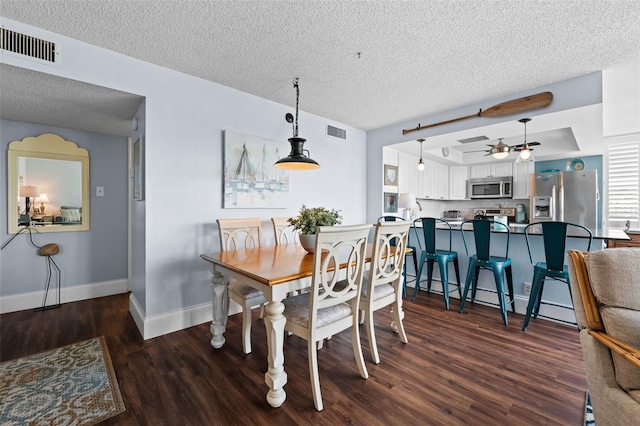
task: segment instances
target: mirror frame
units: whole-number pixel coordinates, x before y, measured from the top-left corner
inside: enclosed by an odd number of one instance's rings
[[[18,159],[22,157],[74,161],[81,162],[82,176],[82,223],[78,225],[44,226],[36,226],[37,231],[43,233],[54,232],[85,231],[90,229],[89,154],[87,150],[79,147],[75,142],[67,141],[54,133],[46,133],[36,137],[27,137],[19,141],[13,141],[8,146],[7,169],[7,182],[8,234],[18,233],[25,226],[19,226],[18,203],[19,190],[18,185]]]

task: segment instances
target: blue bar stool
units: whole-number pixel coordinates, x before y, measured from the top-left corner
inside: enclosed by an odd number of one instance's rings
[[[514,314],[515,310],[513,295],[513,282],[511,266],[511,260],[508,256],[510,233],[509,227],[503,223],[491,220],[477,219],[463,222],[461,226],[464,245],[468,256],[468,249],[464,229],[465,225],[472,225],[476,250],[476,254],[469,257],[470,262],[459,312],[462,313],[470,288],[472,292],[471,300],[472,304],[475,299],[480,269],[492,270],[494,276],[498,298],[504,325],[508,325],[507,312],[507,304],[511,304]],[[506,236],[506,247],[504,256],[495,256],[490,254],[492,228]],[[508,287],[509,302],[506,302],[504,281],[505,274]],[[494,291],[480,288],[480,290],[492,292]]]
[[[434,262],[438,262],[443,291],[444,300],[446,309],[449,310],[450,305],[449,294],[457,289],[460,298],[462,300],[458,259],[458,253],[451,250],[452,246],[452,229],[450,224],[445,220],[429,217],[426,217],[415,220],[413,227],[417,237],[417,232],[416,223],[421,223],[424,236],[425,248],[421,250],[421,255],[412,301],[416,298],[420,285],[424,263],[427,262],[427,292],[431,291],[432,278]],[[449,233],[449,246],[448,250],[441,250],[436,248],[436,225],[441,222],[448,227]],[[457,282],[457,286],[451,290],[448,278],[448,263],[453,261]],[[418,238],[418,245],[420,243]]]
[[[590,251],[593,235],[589,229],[581,225],[565,222],[554,222],[541,222],[529,224],[524,230],[530,261],[534,268],[534,272],[531,291],[522,330],[526,331],[532,314],[534,318],[541,317],[553,319],[557,321],[568,322],[555,318],[539,315],[540,305],[545,304],[570,309],[574,308],[554,303],[542,301],[542,295],[545,279],[550,278],[556,281],[564,282],[568,287],[571,296],[571,290],[568,273],[568,267],[564,264],[566,249],[566,241],[569,227],[578,230],[576,235],[589,236],[587,251]],[[538,262],[534,264],[529,237],[531,235],[539,235],[542,234],[546,262]]]
[[[412,251],[406,254],[405,258],[412,255],[414,267],[414,271],[418,271],[417,255],[417,251],[415,247],[407,245],[407,248],[411,249]],[[403,221],[404,219],[400,217],[389,215],[385,215],[387,216],[382,216],[378,218],[378,222],[397,221]],[[406,262],[403,271],[403,297],[407,297],[406,287],[407,285],[407,281]],[[411,281],[418,281],[415,279]]]

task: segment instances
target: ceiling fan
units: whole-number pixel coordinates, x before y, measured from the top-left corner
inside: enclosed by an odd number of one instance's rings
[[[507,157],[511,151],[520,152],[522,157],[522,152],[528,153],[527,158],[531,155],[530,153],[533,149],[530,147],[542,145],[540,142],[527,142],[526,137],[526,123],[532,120],[529,118],[522,118],[524,119],[517,120],[525,125],[524,143],[509,146],[503,142],[503,138],[498,138],[498,143],[493,145],[486,145],[490,147],[488,150],[468,151],[464,153],[486,152],[485,156],[491,155],[495,158],[499,159],[503,159]]]

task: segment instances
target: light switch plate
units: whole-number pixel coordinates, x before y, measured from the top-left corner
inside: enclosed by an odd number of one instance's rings
[[[102,186],[96,186],[96,196],[99,197],[104,197],[104,187]]]

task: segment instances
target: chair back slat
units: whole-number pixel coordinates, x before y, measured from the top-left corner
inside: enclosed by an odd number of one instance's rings
[[[450,224],[445,220],[437,218],[429,217],[425,217],[418,219],[422,225],[423,233],[425,244],[425,249],[426,253],[431,254],[435,254],[437,249],[436,244],[436,235],[437,225],[440,224],[444,225],[448,227],[449,233],[449,245],[447,250],[451,252],[452,242],[452,228]]]
[[[217,221],[220,231],[221,251],[227,251],[236,250],[242,248],[260,247],[262,244],[262,239],[261,218],[249,218],[247,219],[218,219]]]
[[[397,222],[386,222],[378,223],[375,230],[371,263],[369,270],[368,283],[368,288],[369,294],[373,294],[373,288],[377,285],[392,283],[399,286],[401,280],[405,259],[405,254],[407,246],[408,235],[411,223],[406,221],[399,221]]]
[[[298,233],[294,231],[292,226],[288,221],[290,217],[272,217],[271,220],[273,226],[275,243],[277,245],[282,245],[296,242],[297,240]]]
[[[366,258],[366,249],[368,236],[372,225],[356,225],[352,226],[319,226],[316,236],[309,317],[309,324],[316,324],[316,316],[318,309],[330,307],[357,298],[355,302],[357,305],[360,297],[364,267]],[[346,265],[345,269],[339,269],[338,265]]]
[[[504,258],[508,257],[510,237],[511,232],[508,226],[501,222],[485,219],[474,219],[462,223],[460,227],[464,228],[465,224],[472,224],[477,259],[481,261],[489,261],[491,254],[491,240],[492,230],[495,230],[506,235],[506,245],[504,254],[500,253]],[[463,228],[462,232],[465,249],[469,256],[464,229]]]
[[[534,261],[530,244],[529,237],[533,234],[532,229],[536,228],[540,228],[542,233],[546,265],[547,269],[558,272],[563,272],[565,263],[566,243],[571,227],[579,231],[577,232],[589,237],[586,251],[590,251],[593,237],[591,231],[584,226],[567,222],[550,221],[548,222],[540,222],[529,224],[524,230],[531,263],[534,266]]]

